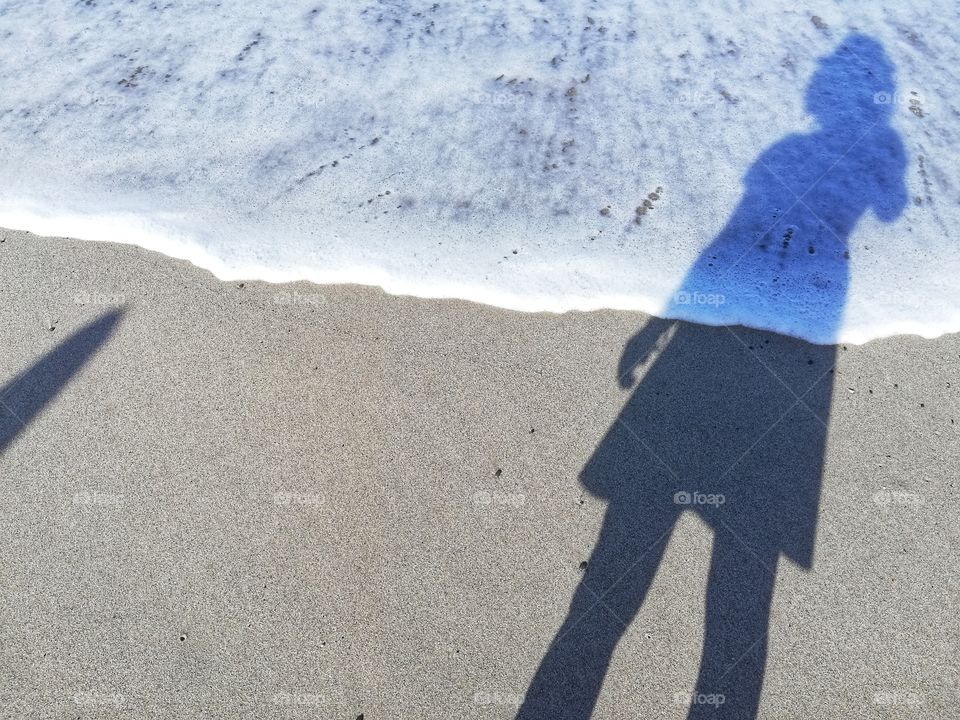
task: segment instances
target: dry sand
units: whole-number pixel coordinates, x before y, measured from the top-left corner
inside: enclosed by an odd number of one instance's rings
[[[620,350],[647,318],[635,313],[520,314],[463,302],[392,297],[369,287],[221,283],[200,268],[134,247],[51,239],[6,230],[0,248],[0,548],[0,717],[257,718],[511,718],[568,607],[601,526],[606,506],[582,487],[577,476],[629,396],[614,381]],[[957,477],[960,460],[960,334],[931,340],[900,336],[838,350],[817,531],[810,570],[782,560],[777,568],[760,718],[960,718]],[[595,710],[596,718],[683,718],[700,659],[712,529],[688,512],[672,535],[649,596],[617,647]]]

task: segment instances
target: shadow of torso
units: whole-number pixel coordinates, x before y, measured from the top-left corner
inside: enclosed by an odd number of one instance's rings
[[[721,519],[762,555],[782,552],[804,567],[810,567],[831,393],[835,345],[813,345],[785,335],[736,327],[746,321],[832,342],[840,326],[848,286],[850,255],[846,241],[858,221],[870,208],[882,219],[893,219],[902,209],[903,152],[896,134],[885,123],[852,130],[823,129],[810,134],[789,136],[762,154],[745,177],[746,194],[723,229],[692,266],[662,313],[666,318],[707,320],[718,327],[678,321],[670,338],[663,338],[670,323],[656,319],[639,334],[645,337],[626,367],[643,358],[659,335],[666,347],[652,358],[640,384],[581,473],[581,480],[590,491],[609,500],[608,512],[641,523],[655,513],[671,520],[683,509],[697,511],[711,526]]]
[[[727,327],[712,327],[680,322],[662,352],[652,360],[638,387],[580,475],[587,489],[608,499],[608,523],[621,534],[647,539],[642,526],[669,527],[683,510],[697,511],[709,525],[724,524],[761,556],[782,551],[803,566],[810,566],[831,387],[834,346],[815,346],[775,333]],[[609,549],[613,552],[630,552],[619,539]],[[606,547],[601,536],[597,549]]]
[[[859,220],[871,208],[880,220],[893,220],[904,206],[902,182],[905,160],[898,136],[887,124],[843,128],[827,127],[810,134],[792,134],[762,153],[745,176],[745,195],[722,230],[697,258],[661,314],[666,317],[709,322],[716,325],[750,324],[829,344],[836,340],[847,296],[851,253],[847,240]]]

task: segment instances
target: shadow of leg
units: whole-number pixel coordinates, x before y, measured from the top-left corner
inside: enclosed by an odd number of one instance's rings
[[[721,718],[749,720],[757,715],[766,661],[769,616],[778,556],[776,552],[756,554],[728,531],[719,530],[715,538],[707,589],[705,634],[699,675],[688,714],[688,719]]]
[[[584,720],[591,716],[616,645],[644,600],[662,557],[676,515],[648,517],[632,513],[621,513],[611,506],[582,581],[573,598],[566,619],[552,641],[532,681],[517,716],[517,720]]]

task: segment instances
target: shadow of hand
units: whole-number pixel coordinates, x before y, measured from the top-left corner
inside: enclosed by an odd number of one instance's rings
[[[646,362],[654,351],[662,346],[661,341],[673,328],[677,321],[656,318],[652,318],[649,322],[628,341],[621,356],[617,371],[618,385],[625,390],[631,389],[637,382],[634,370],[637,366]]]

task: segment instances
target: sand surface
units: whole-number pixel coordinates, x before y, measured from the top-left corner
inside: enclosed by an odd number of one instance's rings
[[[603,523],[606,504],[583,487],[577,478],[631,395],[615,382],[620,351],[648,318],[636,313],[521,314],[463,302],[410,299],[360,287],[223,283],[191,265],[129,246],[80,242],[4,231],[0,260],[0,718],[97,717],[162,718],[512,718],[571,603]],[[776,567],[759,718],[960,718],[957,480],[960,464],[960,335],[929,340],[905,336],[836,349],[820,492],[809,568],[782,558]],[[648,596],[614,651],[593,716],[599,718],[684,718],[700,664],[709,562],[716,526],[685,512],[668,538]],[[817,348],[739,328],[746,359],[756,355],[755,384],[717,361],[717,385],[729,399],[781,384],[786,397]],[[758,459],[764,440],[746,417],[723,430],[745,437]],[[788,414],[777,430],[803,435],[806,420]],[[714,343],[717,331],[689,325],[686,338]],[[690,417],[702,415],[688,395]]]

